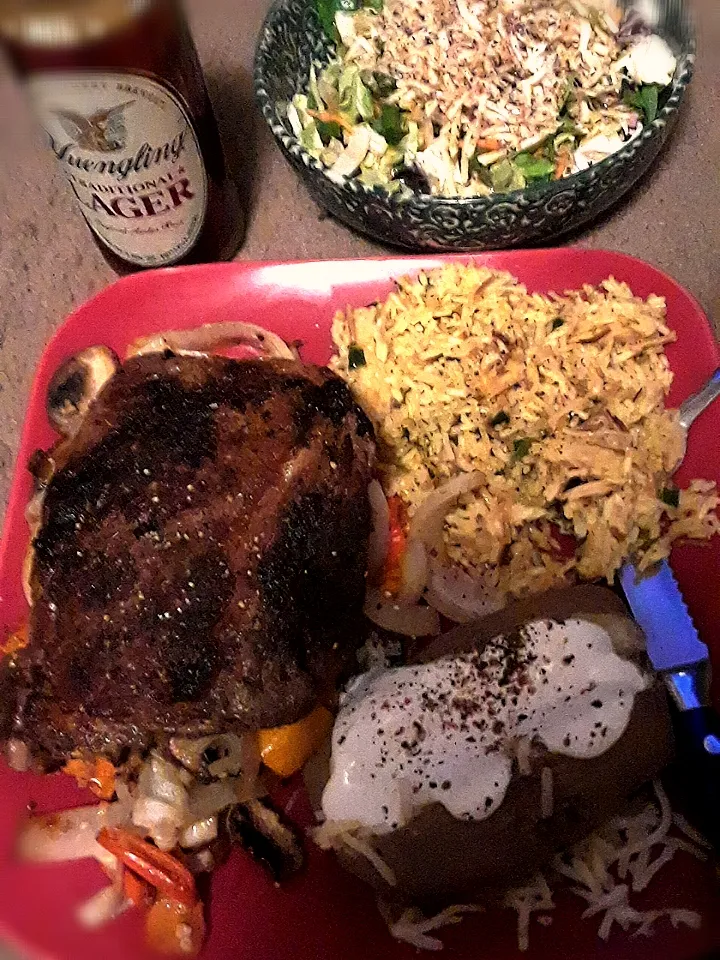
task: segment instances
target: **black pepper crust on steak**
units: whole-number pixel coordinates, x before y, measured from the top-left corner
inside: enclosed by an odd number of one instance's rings
[[[162,741],[168,734],[196,735],[280,725],[299,720],[332,687],[361,641],[367,545],[371,522],[367,491],[374,460],[373,428],[341,380],[328,370],[285,360],[245,361],[164,353],[129,359],[100,393],[75,437],[58,448],[56,470],[45,495],[41,528],[34,542],[30,644],[0,670],[0,734],[22,738],[48,770],[62,763],[74,750],[102,753],[116,760]]]

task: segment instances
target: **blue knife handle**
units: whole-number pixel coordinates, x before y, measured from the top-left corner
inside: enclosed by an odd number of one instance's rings
[[[711,707],[702,706],[691,709],[675,711],[674,723],[678,752],[678,761],[684,793],[685,808],[688,818],[712,845],[716,854],[720,856],[720,715]]]

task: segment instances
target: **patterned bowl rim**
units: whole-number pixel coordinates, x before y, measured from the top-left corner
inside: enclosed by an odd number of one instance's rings
[[[546,199],[573,187],[592,186],[605,170],[631,159],[641,146],[654,138],[677,114],[685,92],[692,79],[696,57],[697,45],[694,21],[687,7],[681,0],[680,9],[686,22],[689,35],[688,41],[678,55],[678,63],[668,99],[651,124],[645,126],[639,135],[629,140],[622,149],[584,170],[557,181],[490,196],[455,198],[414,193],[410,196],[399,197],[378,186],[368,186],[355,179],[346,179],[339,184],[327,178],[327,168],[308,153],[296,137],[290,134],[278,116],[277,109],[268,92],[266,78],[271,71],[274,29],[292,0],[275,0],[267,14],[261,30],[255,54],[254,75],[255,92],[262,114],[276,139],[290,156],[300,161],[310,170],[321,175],[331,185],[352,196],[383,201],[392,207],[401,208],[412,204],[421,209],[431,210],[440,208],[474,210],[489,209],[500,204],[522,201],[525,197]]]

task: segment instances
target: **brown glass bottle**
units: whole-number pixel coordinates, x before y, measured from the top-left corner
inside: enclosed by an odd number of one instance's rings
[[[242,240],[244,224],[237,187],[228,175],[223,150],[197,53],[177,0],[14,0],[14,10],[5,0],[0,17],[0,34],[14,66],[24,82],[58,160],[102,252],[119,272],[143,268],[220,260],[232,256]]]

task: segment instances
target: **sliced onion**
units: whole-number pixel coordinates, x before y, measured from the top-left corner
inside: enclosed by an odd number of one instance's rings
[[[217,778],[242,775],[247,778],[254,781],[260,767],[260,757],[257,737],[254,733],[242,736],[227,734],[214,739],[214,744],[220,754],[219,759],[208,764],[207,770],[211,777]]]
[[[483,473],[475,471],[460,474],[440,486],[425,498],[411,520],[409,532],[410,539],[417,540],[430,547],[437,548],[442,544],[443,527],[446,515],[461,495],[468,493],[480,486],[486,480]]]
[[[73,438],[85,419],[91,405],[99,395],[106,384],[113,378],[119,367],[119,358],[108,346],[96,345],[84,349],[64,360],[55,370],[48,386],[46,396],[46,411],[48,419],[55,430],[64,438]]]
[[[322,815],[322,794],[329,780],[332,748],[332,731],[316,752],[311,756],[302,769],[302,775],[304,783],[313,811],[317,815]]]
[[[216,867],[216,858],[213,852],[207,848],[203,848],[187,853],[184,858],[185,864],[194,876],[200,873],[210,872]]]
[[[169,742],[169,749],[171,754],[181,765],[194,774],[200,771],[202,763],[202,756],[206,748],[214,742],[214,735],[200,738],[193,738],[173,737]]]
[[[144,765],[139,777],[138,786],[139,794],[159,800],[179,809],[187,808],[187,786],[191,779],[188,772],[158,755],[153,753]]]
[[[72,809],[58,813],[33,816],[22,826],[18,840],[17,853],[20,858],[37,862],[60,862],[86,858],[96,858],[102,863],[107,863],[109,855],[95,840],[102,827],[124,825],[130,821],[131,807],[128,802],[116,802]],[[110,862],[115,862],[111,856]]]
[[[190,807],[187,822],[194,822],[214,816],[227,807],[240,801],[236,789],[237,781],[230,778],[206,785],[199,784],[193,787],[190,796]],[[245,795],[244,799],[251,799]]]
[[[426,550],[424,544],[418,540],[408,539],[402,562],[402,580],[398,598],[401,603],[410,604],[416,603],[422,595],[427,584],[428,574],[428,564]]]
[[[182,832],[180,836],[180,845],[184,848],[192,849],[200,847],[206,846],[216,839],[218,832],[217,816],[211,816],[193,823]]]
[[[297,359],[297,353],[281,338],[265,328],[252,324],[231,321],[209,324],[186,330],[169,331],[137,340],[129,348],[128,357],[137,356],[169,350],[178,354],[204,355],[208,353],[218,353],[224,349],[242,346],[254,351],[259,357],[272,358]]]
[[[473,578],[458,565],[444,565],[437,563],[432,566],[426,597],[428,603],[442,615],[458,623],[467,623],[481,618],[495,612],[504,606],[504,601],[498,592],[491,588],[481,580]]]
[[[143,829],[153,840],[160,849],[166,851],[172,850],[177,843],[178,837],[187,817],[187,799],[182,809],[153,797],[141,796],[136,801],[133,809],[132,820],[134,825]]]
[[[166,760],[154,752],[143,766],[139,776],[137,793],[132,815],[132,822],[138,827],[142,828],[161,850],[168,851],[176,845],[180,831],[187,822],[189,810],[189,799],[187,787],[192,779],[188,771]]]
[[[37,484],[34,492],[25,509],[25,517],[29,530],[29,541],[23,560],[21,577],[24,596],[29,606],[33,605],[32,577],[35,554],[34,541],[42,526],[43,508],[47,490],[47,484]]]
[[[369,500],[372,512],[372,530],[369,541],[368,550],[368,579],[372,583],[380,580],[385,564],[389,547],[390,529],[390,515],[387,500],[380,484],[376,479],[370,483],[368,490]]]
[[[24,597],[29,607],[32,607],[34,602],[33,591],[33,575],[35,552],[33,544],[35,540],[31,539],[24,556],[21,572],[21,581]],[[31,538],[35,535],[31,533]]]
[[[79,923],[87,929],[96,929],[115,919],[127,910],[131,905],[130,901],[126,899],[120,886],[113,884],[102,889],[79,907],[76,914]]]
[[[380,590],[370,590],[367,595],[365,605],[365,613],[372,622],[386,630],[406,636],[417,637],[436,635],[440,632],[440,620],[437,611],[430,607],[414,604],[400,603],[397,599],[387,598]]]
[[[131,811],[133,802],[131,792],[126,782],[122,780],[116,780],[115,794],[118,801],[123,804]]]
[[[31,755],[28,746],[24,741],[13,737],[8,740],[6,746],[6,758],[8,766],[13,770],[17,772],[25,772],[30,769],[32,761]]]
[[[246,735],[220,734],[197,739],[185,738],[172,738],[169,745],[170,752],[186,769],[195,774],[205,773],[214,778],[229,776],[236,776],[242,773],[254,777],[258,772],[260,765],[257,737],[253,734]],[[218,759],[207,764],[204,755],[209,748],[218,753]]]

